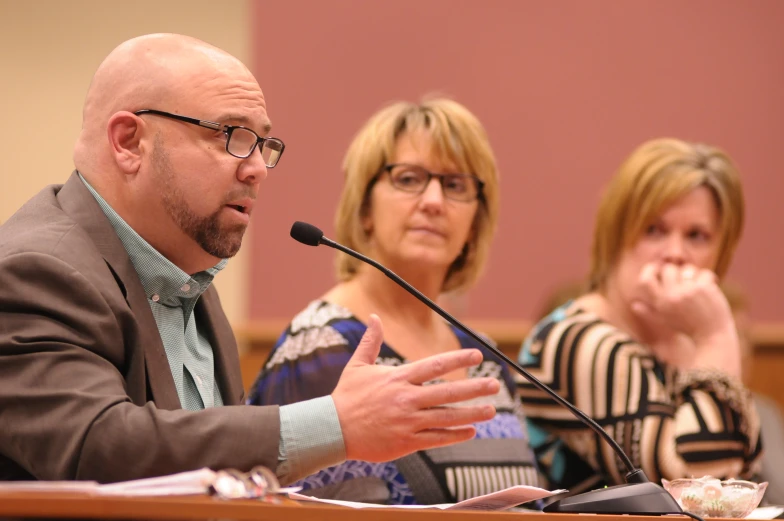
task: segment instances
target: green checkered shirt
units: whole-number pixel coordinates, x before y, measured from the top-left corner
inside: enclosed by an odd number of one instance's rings
[[[223,259],[215,266],[191,276],[169,261],[146,241],[123,220],[86,180],[81,179],[92,194],[115,230],[139,276],[160,333],[182,408],[193,411],[223,405],[214,370],[213,350],[207,339],[199,332],[193,310],[199,297],[210,285],[214,277],[227,263],[227,259]]]

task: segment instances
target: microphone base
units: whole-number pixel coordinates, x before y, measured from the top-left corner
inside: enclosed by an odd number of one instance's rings
[[[646,483],[635,483],[619,485],[591,491],[557,500],[544,507],[543,511],[553,513],[615,514],[644,515],[659,515],[683,512],[681,508],[672,496],[662,487],[654,483]]]

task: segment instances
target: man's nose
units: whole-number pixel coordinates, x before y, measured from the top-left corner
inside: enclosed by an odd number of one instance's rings
[[[267,177],[268,168],[258,148],[256,148],[248,157],[242,160],[237,172],[237,177],[241,182],[254,184],[259,182]]]

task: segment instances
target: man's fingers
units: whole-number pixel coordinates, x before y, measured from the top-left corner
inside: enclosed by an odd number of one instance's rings
[[[366,331],[360,341],[349,363],[374,364],[379,354],[381,345],[383,341],[383,329],[380,318],[376,314],[371,314],[368,321],[368,326]]]
[[[473,378],[430,385],[422,387],[416,390],[418,395],[415,399],[414,405],[420,408],[427,408],[436,407],[441,405],[461,402],[481,397],[497,394],[500,389],[500,384],[496,378]]]
[[[420,448],[416,450],[423,450],[429,448],[433,448],[445,446],[473,439],[476,434],[475,428],[471,426],[465,426],[461,427],[444,429],[431,429],[419,432],[415,436],[415,444]]]
[[[412,363],[400,368],[406,380],[413,384],[421,384],[439,377],[455,370],[478,365],[483,359],[481,352],[476,349],[462,349],[432,356]]]
[[[416,431],[435,429],[452,428],[469,425],[490,420],[495,416],[496,412],[495,406],[488,404],[473,406],[435,407],[425,409],[414,415],[415,419],[412,425]]]
[[[457,407],[434,407],[423,411],[423,424],[426,429],[437,429],[458,427],[486,421],[491,420],[495,417],[495,407],[489,404],[479,405]]]

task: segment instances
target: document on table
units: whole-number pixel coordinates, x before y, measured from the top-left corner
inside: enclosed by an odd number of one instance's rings
[[[0,482],[0,493],[7,492],[65,492],[107,496],[172,496],[201,495],[210,493],[211,486],[215,483],[217,473],[207,468],[157,477],[107,484],[100,484],[94,481],[30,481]],[[285,494],[299,491],[302,487],[291,487],[278,489],[274,494]]]
[[[289,493],[289,498],[302,501],[310,501],[355,508],[386,508],[411,509],[468,510],[493,511],[505,510],[526,502],[542,499],[566,492],[566,490],[550,491],[537,487],[518,485],[496,492],[472,498],[456,503],[429,505],[386,505],[317,498],[308,496],[298,493]]]

